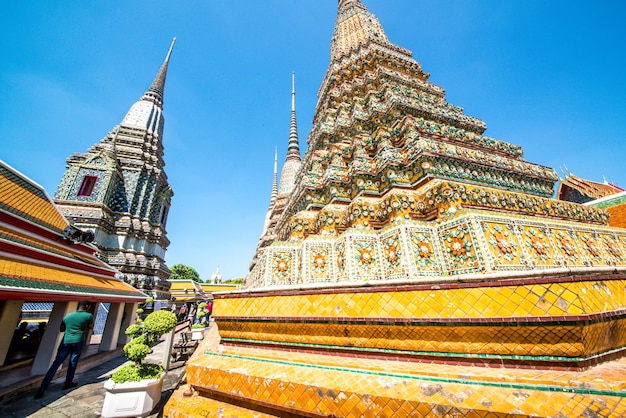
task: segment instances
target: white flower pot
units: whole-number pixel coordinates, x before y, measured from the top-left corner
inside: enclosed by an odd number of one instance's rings
[[[117,384],[110,379],[105,382],[104,386],[106,393],[101,414],[102,418],[127,417],[143,417],[149,415],[161,398],[162,389],[165,373],[158,379],[145,380],[138,382],[129,382]]]
[[[191,329],[192,333],[192,340],[201,340],[204,338],[204,334],[205,328],[193,328]]]

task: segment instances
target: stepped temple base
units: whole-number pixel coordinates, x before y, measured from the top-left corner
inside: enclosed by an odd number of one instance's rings
[[[491,417],[509,416],[586,417],[626,416],[626,332],[626,273],[625,269],[588,268],[583,271],[565,269],[494,276],[485,275],[396,282],[375,282],[260,289],[215,295],[214,312],[217,328],[187,365],[187,383],[193,390],[192,396],[184,396],[185,387],[175,392],[165,409],[166,417],[211,416],[370,417],[436,416]]]

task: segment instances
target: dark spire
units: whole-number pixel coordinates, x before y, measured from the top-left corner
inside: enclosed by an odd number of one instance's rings
[[[299,147],[299,141],[297,129],[296,111],[295,90],[295,72],[292,72],[292,98],[291,113],[290,130],[289,137],[287,154],[286,159],[297,159],[299,162],[301,159]]]
[[[158,71],[151,85],[147,90],[142,99],[150,98],[154,100],[158,105],[162,106],[163,103],[164,89],[169,62],[170,58],[176,40],[175,36],[172,41],[169,49],[165,59],[162,65]]]
[[[301,165],[301,159],[299,147],[296,118],[295,91],[295,73],[292,71],[292,94],[291,115],[290,130],[287,153],[284,164],[282,168],[279,187],[279,194],[290,193],[294,187],[297,173]]]

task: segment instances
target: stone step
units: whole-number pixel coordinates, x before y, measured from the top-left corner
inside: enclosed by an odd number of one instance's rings
[[[229,417],[246,418],[273,418],[277,415],[272,415],[223,402],[200,395],[196,392],[187,397],[184,393],[190,393],[191,391],[188,385],[183,385],[178,390],[173,393],[163,411],[163,416],[167,418],[185,418],[198,416],[205,417],[216,417],[225,418]]]
[[[247,411],[269,414],[248,416],[352,417],[371,416],[381,417],[466,415],[477,416],[522,415],[545,416],[582,416],[591,411],[603,416],[626,416],[626,360],[613,361],[584,371],[522,369],[500,368],[413,362],[273,349],[221,345],[216,349],[199,353],[187,365],[187,382],[197,393],[180,403],[170,401],[168,408],[178,413],[182,409],[190,416],[204,416],[190,412],[194,407],[185,406],[194,402],[203,412],[208,408],[226,408],[228,404],[237,405]],[[182,395],[180,389],[176,395],[178,400]]]

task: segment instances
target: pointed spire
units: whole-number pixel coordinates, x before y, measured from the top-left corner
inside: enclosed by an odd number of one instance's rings
[[[297,173],[301,165],[301,158],[300,153],[296,119],[295,88],[295,72],[292,72],[292,94],[291,115],[290,130],[287,154],[281,172],[279,194],[290,193],[294,187]]]
[[[165,59],[163,63],[157,73],[151,85],[147,90],[142,99],[153,99],[158,105],[162,106],[163,102],[164,89],[168,67],[170,58],[176,40],[175,36],[172,41],[169,49]]]
[[[126,115],[121,124],[128,127],[146,129],[150,132],[162,138],[164,121],[163,112],[163,95],[166,78],[169,62],[176,38],[173,38],[168,52],[164,61],[151,84],[139,101],[134,104]]]
[[[361,4],[360,1],[361,0],[338,0],[338,8],[340,9],[343,7],[341,6],[346,6],[351,3],[356,4]]]
[[[277,199],[278,192],[277,169],[277,159],[278,161],[277,152],[277,147],[275,147],[274,168],[273,181],[270,202],[265,218],[264,224],[261,236],[261,240],[266,233],[268,231],[272,216],[276,199]]]
[[[296,103],[295,96],[296,98],[295,87],[295,72],[292,72],[292,99],[291,112],[290,131],[289,136],[288,149],[286,158],[287,160],[294,159],[301,161],[299,146],[299,141],[297,129],[296,108]]]
[[[372,42],[379,45],[391,46],[385,33],[379,21],[375,15],[369,12],[367,8],[358,0],[338,0],[338,12],[335,24],[334,32],[331,44],[331,61],[368,42]]]
[[[273,176],[273,180],[271,197],[270,204],[270,209],[273,207],[276,197],[278,193],[278,189],[277,168],[277,147],[275,147],[274,169]]]

